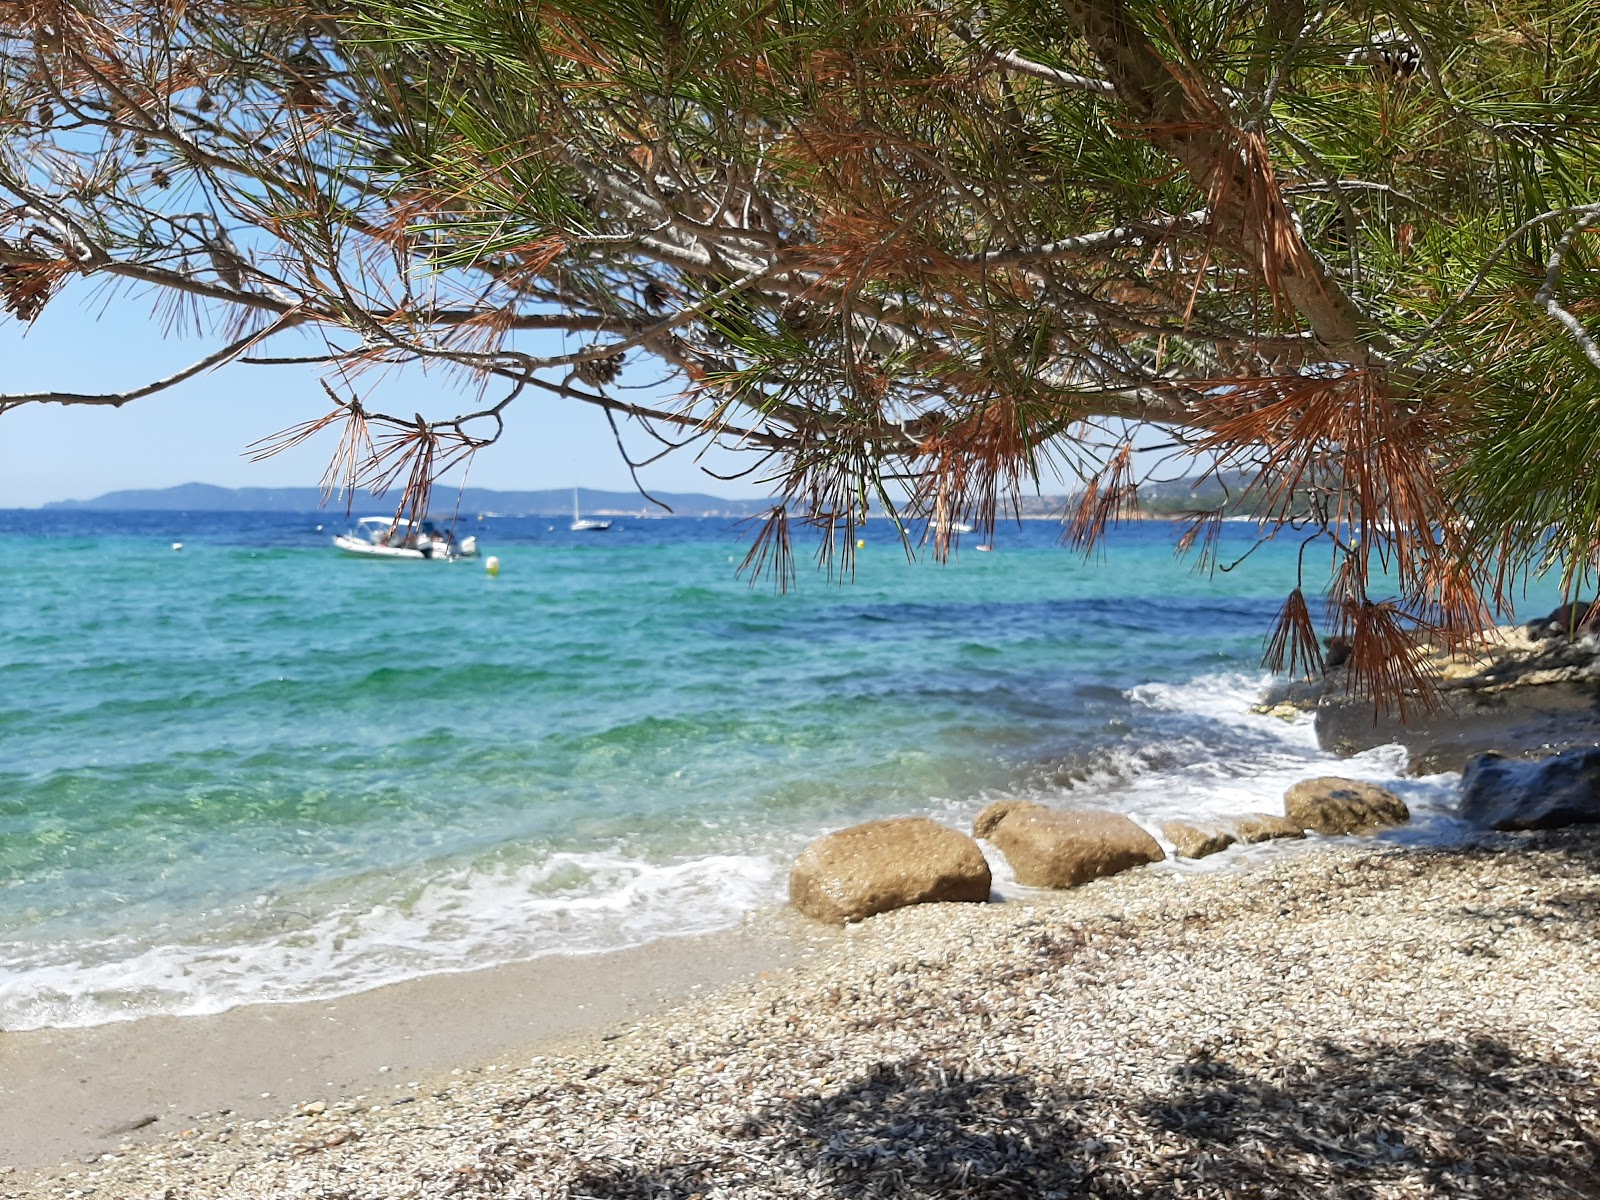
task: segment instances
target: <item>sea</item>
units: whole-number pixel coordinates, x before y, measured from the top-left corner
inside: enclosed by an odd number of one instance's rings
[[[1036,520],[962,536],[948,563],[908,554],[889,525],[869,520],[850,576],[814,569],[813,545],[797,534],[798,575],[787,593],[738,574],[753,530],[727,520],[619,519],[608,533],[571,533],[565,519],[488,517],[467,528],[501,564],[358,561],[331,548],[342,514],[0,511],[0,1030],[60,1027],[332,997],[411,977],[560,954],[590,953],[727,927],[784,902],[791,859],[819,833],[871,818],[920,814],[963,827],[985,803],[1006,796],[1123,811],[1155,832],[1164,820],[1281,810],[1286,785],[1331,770],[1393,786],[1416,814],[1400,840],[1453,838],[1453,776],[1409,778],[1397,746],[1338,762],[1318,750],[1310,721],[1252,714],[1266,686],[1262,639],[1296,578],[1299,545],[1257,543],[1253,524],[1227,524],[1214,572],[1175,556],[1176,524],[1128,523],[1090,558],[1064,547],[1056,523]],[[1156,870],[1231,870],[1279,850],[1264,845]],[[1017,890],[997,858],[999,891]]]

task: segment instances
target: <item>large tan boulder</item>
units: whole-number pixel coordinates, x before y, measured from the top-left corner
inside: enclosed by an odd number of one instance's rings
[[[1187,822],[1171,821],[1162,824],[1162,833],[1173,845],[1178,857],[1189,859],[1200,859],[1220,852],[1234,844],[1237,839],[1232,832],[1218,827],[1204,824],[1198,825]]]
[[[1324,834],[1364,833],[1409,822],[1409,812],[1405,804],[1393,793],[1371,784],[1339,777],[1321,777],[1301,781],[1291,786],[1285,793],[1285,810],[1288,817],[1310,830]]]
[[[1288,817],[1262,813],[1252,813],[1234,819],[1229,823],[1231,830],[1239,842],[1248,845],[1276,839],[1304,839],[1306,835],[1305,827]]]
[[[1033,809],[1040,809],[1045,807],[1030,800],[1015,798],[1008,798],[992,802],[979,811],[973,821],[972,834],[973,838],[987,839],[996,825],[1012,812]]]
[[[1004,855],[1021,885],[1046,888],[1069,888],[1140,865],[1163,860],[1165,856],[1157,840],[1125,816],[1098,810],[1014,809],[990,830],[989,839]]]
[[[810,917],[838,925],[913,904],[950,901],[983,902],[989,898],[992,874],[980,848],[971,838],[922,816],[868,822],[828,834],[809,845],[798,857],[791,871],[790,898],[795,907]]]

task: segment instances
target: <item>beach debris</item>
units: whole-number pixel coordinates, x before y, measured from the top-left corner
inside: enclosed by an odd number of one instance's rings
[[[1144,864],[1161,861],[1166,857],[1157,840],[1125,815],[1095,810],[1060,810],[1039,807],[1016,809],[1006,814],[990,831],[988,840],[1002,851],[1019,884],[1030,887],[1070,888]]]
[[[1470,759],[1463,774],[1458,815],[1475,825],[1505,831],[1559,828],[1572,825],[1600,823],[1600,747],[1586,747],[1530,761],[1510,759],[1492,751]]]
[[[102,1131],[102,1135],[107,1138],[137,1131],[145,1128],[159,1121],[159,1115],[147,1114],[132,1119],[109,1127]]]
[[[1306,835],[1305,827],[1286,816],[1262,813],[1251,813],[1225,822],[1240,843],[1249,845],[1277,839],[1303,839]]]
[[[801,913],[836,925],[910,905],[945,901],[984,902],[990,897],[991,873],[980,849],[971,838],[922,816],[867,822],[826,835],[809,845],[796,860],[790,876],[790,900]]]
[[[972,834],[974,838],[987,839],[995,826],[1011,812],[1027,809],[1036,809],[1045,807],[1031,800],[1016,798],[1008,798],[991,802],[978,812],[973,821]]]
[[[1406,805],[1394,793],[1370,783],[1326,775],[1292,784],[1285,794],[1285,812],[1289,818],[1303,825],[1307,830],[1329,835],[1372,832],[1378,829],[1406,823],[1411,819]]]
[[[1162,833],[1173,845],[1179,858],[1198,859],[1208,857],[1226,849],[1238,840],[1232,832],[1218,826],[1193,824],[1188,822],[1170,821],[1163,824],[1161,828]]]
[[[291,1152],[296,1157],[312,1154],[334,1148],[358,1140],[361,1136],[360,1132],[349,1128],[344,1128],[327,1138],[317,1142],[305,1143],[295,1146]]]

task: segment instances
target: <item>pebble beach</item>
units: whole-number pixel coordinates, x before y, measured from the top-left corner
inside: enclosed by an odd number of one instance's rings
[[[1321,839],[1241,869],[1190,873],[1136,871],[1064,893],[1019,893],[1005,903],[920,906],[878,916],[821,941],[793,966],[730,983],[699,1000],[356,1095],[306,1095],[255,1121],[222,1112],[137,1135],[94,1161],[0,1175],[0,1197],[255,1198],[370,1200],[433,1197],[670,1198],[855,1196],[1102,1197],[1600,1197],[1600,838],[1581,832],[1478,835],[1450,846],[1404,846],[1380,839]]]

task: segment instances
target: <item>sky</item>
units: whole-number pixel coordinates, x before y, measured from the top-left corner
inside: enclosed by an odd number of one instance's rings
[[[0,508],[29,508],[54,500],[91,498],[109,491],[200,482],[229,487],[312,486],[319,482],[338,435],[330,433],[262,464],[248,461],[248,444],[330,408],[312,367],[259,367],[235,364],[117,408],[29,404],[0,415]],[[119,391],[157,379],[200,359],[220,342],[195,336],[168,336],[140,298],[121,295],[108,307],[82,284],[54,300],[30,327],[0,314],[0,394],[40,390]],[[503,441],[476,456],[468,481],[475,486],[515,490],[573,487],[631,491],[634,487],[603,414],[590,406],[528,392],[511,407]],[[640,478],[650,490],[703,492],[728,497],[765,495],[769,490],[749,480],[723,481],[703,473],[690,452],[679,452],[640,470]],[[415,369],[383,381],[373,400],[389,412],[455,413],[448,382]],[[725,473],[748,464],[726,453],[710,462]],[[635,439],[635,454],[649,453],[646,439]],[[284,339],[281,352],[303,354]],[[649,380],[647,364],[634,381]]]
[[[315,366],[256,366],[234,363],[121,407],[31,404],[0,414],[0,509],[36,507],[51,501],[93,498],[115,490],[163,488],[193,482],[229,487],[317,486],[339,437],[331,430],[265,462],[251,462],[250,444],[329,411]],[[189,331],[168,332],[139,297],[122,294],[108,304],[100,290],[81,281],[51,302],[31,325],[0,313],[0,395],[49,390],[95,393],[124,391],[177,372],[218,347],[221,341]],[[510,407],[502,440],[473,458],[467,484],[506,490],[585,488],[629,492],[636,488],[602,411],[588,405],[529,390]],[[702,468],[732,476],[749,469],[755,456],[711,449],[700,459],[691,447],[639,468],[639,481],[652,492],[697,492],[739,498],[773,494],[759,478],[719,479]],[[457,381],[412,366],[384,379],[363,399],[389,413],[446,417],[463,412]],[[658,379],[649,359],[635,353],[620,383],[642,385]],[[284,334],[268,352],[286,355],[316,352],[322,346]],[[648,459],[661,446],[637,431],[627,441],[634,456]],[[540,355],[560,349],[559,335],[540,334],[541,342],[516,346]],[[1053,495],[1077,486],[1051,474],[1041,488]],[[1159,456],[1135,455],[1141,469],[1155,469]],[[655,400],[670,399],[671,388],[662,388]],[[650,392],[630,394],[649,402]]]

